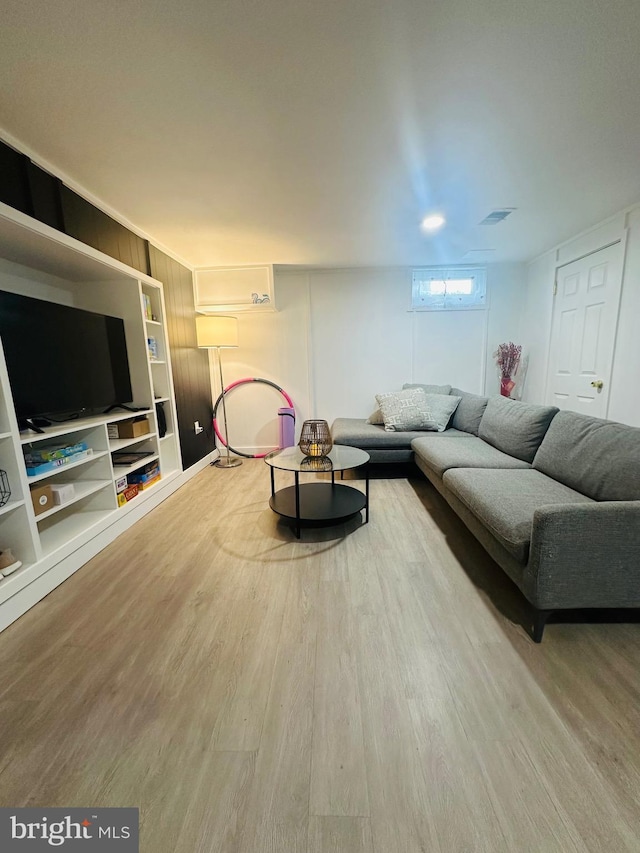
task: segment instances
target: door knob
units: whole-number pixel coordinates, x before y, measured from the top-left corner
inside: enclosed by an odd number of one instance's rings
[[[604,384],[602,380],[595,380],[590,383],[592,387],[596,388],[599,391],[601,391],[603,387],[603,383]]]

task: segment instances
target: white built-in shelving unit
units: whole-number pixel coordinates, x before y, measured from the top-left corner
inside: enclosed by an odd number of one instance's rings
[[[4,355],[0,347],[0,469],[6,471],[11,491],[9,501],[0,508],[0,550],[10,547],[23,566],[0,582],[0,630],[7,626],[177,487],[182,471],[162,284],[147,276],[0,203],[0,289],[122,318],[124,322],[132,387],[136,412],[118,409],[109,413],[57,423],[41,432],[19,430]],[[93,453],[49,472],[28,477],[24,457],[30,446],[84,442]],[[118,505],[116,481],[156,459],[160,465],[161,479],[122,506]],[[30,494],[30,488],[48,483],[73,483],[73,499],[36,516]],[[109,425],[143,416],[149,420],[149,433],[133,438],[109,438]],[[148,454],[126,467],[114,463],[113,453],[123,450]],[[160,438],[156,404],[162,403],[166,421],[166,433]],[[155,338],[157,358],[150,357],[148,337]],[[146,317],[145,305],[150,303],[153,319]],[[52,377],[52,381],[64,381],[64,377]]]

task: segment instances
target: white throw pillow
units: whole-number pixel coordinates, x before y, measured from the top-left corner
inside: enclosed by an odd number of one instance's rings
[[[427,403],[427,396],[423,389],[409,389],[375,396],[383,418],[386,431],[408,431],[429,430],[434,431],[438,430],[438,425],[433,418]]]

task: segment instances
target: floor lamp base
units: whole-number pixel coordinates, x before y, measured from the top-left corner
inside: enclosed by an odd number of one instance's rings
[[[233,468],[242,465],[242,460],[235,457],[220,457],[215,461],[211,464],[217,467],[224,468]]]

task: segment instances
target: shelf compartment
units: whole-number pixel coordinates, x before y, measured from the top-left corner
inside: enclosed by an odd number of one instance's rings
[[[59,425],[43,428],[43,434],[35,433],[20,433],[20,442],[24,445],[58,437],[107,424],[142,416],[152,414],[154,410],[150,408],[141,410],[138,412],[128,412],[105,415],[101,415],[69,421],[64,425]]]
[[[104,450],[94,453],[78,461],[65,464],[57,469],[33,476],[27,476],[27,480],[30,485],[49,478],[64,474],[68,471],[78,468],[83,465],[89,464],[108,455],[109,451]]]
[[[129,466],[114,465],[114,482],[119,479],[132,473],[144,466],[159,459],[159,454],[152,454],[154,455],[146,456]]]
[[[38,574],[28,580],[29,574],[34,574],[28,570],[34,569],[35,563],[25,563],[23,560],[23,565],[9,576],[5,578],[0,578],[0,604],[9,599],[27,585],[27,583],[39,576]]]
[[[68,544],[73,539],[84,534],[93,527],[102,523],[116,512],[116,506],[112,508],[75,511],[74,513],[59,520],[51,519],[56,522],[40,533],[40,542],[44,556],[46,556]]]
[[[157,437],[155,432],[151,432],[143,435],[128,439],[109,439],[109,451],[112,452],[121,450],[133,445],[143,442],[148,439]]]
[[[103,489],[111,486],[111,481],[78,481],[74,482],[75,492],[73,499],[61,505],[56,505],[49,510],[37,516],[36,521],[38,524],[57,513],[71,506],[75,503]]]
[[[150,325],[158,327],[162,327],[162,322],[154,320],[146,319],[145,317],[145,324]]]

